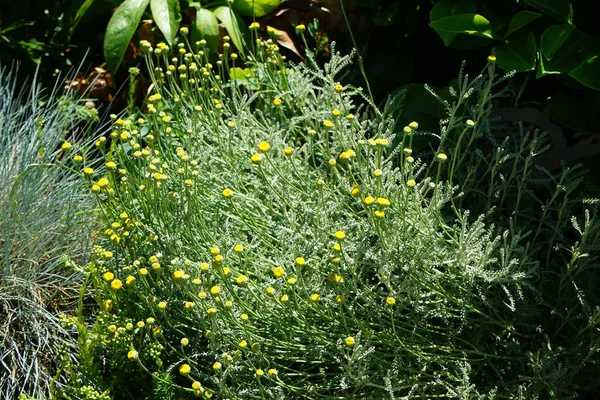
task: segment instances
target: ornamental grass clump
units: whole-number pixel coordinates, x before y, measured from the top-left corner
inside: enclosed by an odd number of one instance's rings
[[[235,57],[225,52],[212,66],[201,49],[191,53],[183,43],[174,58],[165,44],[142,43],[154,85],[143,115],[115,118],[110,140],[95,144],[104,157],[105,172],[81,172],[102,210],[104,243],[96,248],[86,271],[100,309],[90,330],[80,341],[80,367],[72,386],[91,385],[120,399],[255,398],[522,398],[548,394],[546,384],[564,377],[544,375],[527,352],[545,353],[548,339],[529,317],[542,307],[536,286],[541,264],[529,255],[525,231],[494,225],[462,208],[458,178],[464,179],[459,152],[448,147],[420,158],[412,149],[414,136],[422,133],[414,121],[397,138],[393,133],[394,121],[385,113],[356,106],[362,91],[340,85],[336,77],[351,58],[335,55],[323,71],[302,65],[289,69],[272,41],[258,41],[256,59],[248,61],[245,71],[235,65]],[[490,117],[487,112],[444,121],[446,144],[454,128],[471,132]]]
[[[68,356],[67,349],[75,347],[75,340],[63,327],[57,312],[66,311],[73,314],[82,275],[76,273],[70,265],[70,259],[81,260],[91,250],[88,244],[93,217],[89,211],[94,202],[80,189],[85,188],[75,173],[51,165],[62,160],[81,157],[78,144],[68,136],[77,131],[81,134],[91,127],[87,124],[97,119],[97,112],[81,105],[80,98],[67,94],[60,95],[60,80],[53,90],[45,91],[40,85],[36,76],[26,85],[19,87],[17,79],[17,69],[0,66],[0,399],[15,399],[23,392],[37,397],[47,395],[53,385],[59,387],[61,382],[52,383],[60,363],[61,354]]]

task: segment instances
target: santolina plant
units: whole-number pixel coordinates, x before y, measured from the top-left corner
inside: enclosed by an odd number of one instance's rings
[[[481,158],[472,171],[473,144],[492,133],[491,101],[502,80],[495,77],[493,58],[475,80],[461,79],[455,104],[447,103],[450,118],[442,123],[438,149],[417,154],[412,140],[421,133],[417,121],[407,125],[398,138],[393,134],[394,120],[369,105],[363,112],[356,102],[362,91],[340,85],[336,78],[351,58],[335,55],[323,71],[304,65],[288,68],[274,43],[256,38],[256,56],[241,69],[226,45],[218,62],[211,66],[198,41],[195,53],[183,42],[173,51],[163,44],[142,43],[154,86],[143,114],[115,119],[110,139],[97,141],[94,149],[104,154],[103,168],[81,165],[81,174],[102,210],[104,243],[96,248],[85,274],[100,309],[90,326],[82,313],[71,321],[80,334],[79,363],[65,366],[73,375],[70,398],[168,399],[197,398],[532,398],[573,394],[573,371],[551,364],[572,351],[555,352],[540,319],[548,309],[538,285],[545,266],[539,262],[536,238],[512,224],[489,225],[486,215],[472,215],[460,201],[470,195],[474,205],[511,207],[506,201],[528,183],[519,156],[530,163],[534,154],[509,153],[516,172],[507,176],[502,165],[507,157]],[[574,255],[597,235],[592,215],[588,213],[581,239],[573,248]],[[597,343],[593,321],[578,336],[584,344]],[[595,355],[571,364],[579,372]],[[487,197],[480,187],[492,187]],[[468,186],[474,179],[486,183]],[[502,148],[509,152],[509,139]]]

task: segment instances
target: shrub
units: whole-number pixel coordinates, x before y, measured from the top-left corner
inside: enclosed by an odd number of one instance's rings
[[[453,104],[446,104],[450,118],[441,122],[438,150],[415,155],[411,149],[421,132],[416,122],[405,127],[398,147],[391,147],[395,122],[388,112],[357,105],[363,92],[337,84],[337,76],[351,60],[336,54],[323,71],[303,65],[288,69],[274,44],[267,40],[249,67],[242,71],[227,54],[213,67],[202,53],[188,53],[182,44],[178,56],[170,60],[166,44],[146,49],[149,69],[154,72],[154,88],[143,117],[116,118],[110,140],[95,143],[103,153],[106,171],[85,170],[87,184],[103,210],[105,244],[96,248],[86,273],[101,310],[80,341],[80,368],[72,386],[90,385],[117,398],[384,398],[467,398],[571,396],[577,388],[571,378],[592,361],[598,343],[594,312],[577,288],[576,267],[587,278],[594,264],[579,256],[590,251],[599,232],[590,213],[584,223],[573,222],[582,237],[574,246],[568,272],[561,272],[559,301],[575,314],[560,316],[573,341],[553,349],[554,332],[542,322],[555,302],[543,285],[552,273],[542,261],[540,244],[561,246],[563,242],[555,233],[564,229],[571,203],[562,201],[558,217],[553,210],[560,197],[552,197],[539,216],[542,234],[528,235],[523,219],[531,223],[538,207],[525,202],[538,143],[544,140],[536,134],[509,137],[499,144],[494,142],[491,103],[507,77],[496,77],[493,57],[480,75],[471,81],[461,76]],[[474,145],[488,139],[494,144],[493,152],[473,151]],[[498,216],[489,210],[498,205]]]
[[[71,97],[58,97],[58,85],[52,93],[44,94],[35,78],[30,86],[18,89],[15,70],[2,67],[0,71],[0,330],[0,397],[8,399],[16,398],[22,391],[39,397],[48,392],[58,363],[56,358],[62,349],[73,346],[73,340],[61,326],[56,312],[70,308],[80,275],[68,266],[70,257],[76,260],[87,252],[91,218],[87,209],[93,204],[79,191],[81,183],[72,173],[56,168],[49,168],[50,164],[71,154],[77,154],[77,148],[64,140],[66,131],[81,125],[82,118],[91,119],[94,115]]]

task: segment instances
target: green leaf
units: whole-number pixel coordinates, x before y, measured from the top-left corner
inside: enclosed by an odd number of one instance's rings
[[[545,30],[541,38],[541,46],[542,52],[547,59],[551,60],[554,54],[567,40],[571,34],[575,29],[574,25],[560,24],[558,25],[554,25]]]
[[[75,16],[72,24],[70,29],[69,38],[70,39],[72,34],[89,8],[94,2],[96,0],[86,0],[79,8]]]
[[[164,36],[169,45],[173,45],[181,19],[181,15],[179,7],[179,0],[151,0],[150,5],[154,21]]]
[[[494,38],[491,28],[491,23],[484,17],[478,14],[461,14],[443,18],[432,22],[429,25],[439,32],[445,32],[457,34],[466,34],[492,38]]]
[[[590,57],[586,60],[578,67],[570,72],[568,75],[575,79],[584,85],[591,88],[596,90],[600,90],[600,54],[597,54]]]
[[[528,11],[521,11],[514,16],[511,21],[504,36],[505,38],[509,36],[513,33],[531,23],[541,17],[542,17],[542,14],[536,12]]]
[[[466,1],[462,0],[441,0],[435,4],[430,13],[430,23],[450,16],[464,14],[474,14],[476,11],[476,6],[474,1],[470,0]],[[457,34],[448,32],[435,30],[443,41],[446,47],[448,47]]]
[[[532,7],[537,9],[547,15],[559,21],[569,23],[567,24],[572,24],[573,11],[572,6],[569,0],[524,0],[524,3]]]
[[[196,15],[196,20],[192,27],[192,39],[194,43],[199,40],[203,39],[206,40],[208,48],[216,54],[219,40],[219,30],[218,21],[215,15],[212,11],[205,9],[198,9]]]
[[[119,66],[144,12],[148,5],[150,0],[125,0],[117,9],[109,21],[106,31],[104,42],[104,54],[109,71],[114,74]]]
[[[541,49],[539,49],[538,52],[538,67],[536,71],[536,79],[538,79],[545,76],[555,74],[560,74],[560,72],[556,71],[550,71],[546,69],[546,65],[545,58],[542,53]]]
[[[512,36],[506,41],[506,45],[501,46],[496,48],[497,64],[506,71],[516,70],[518,72],[523,72],[533,70],[536,64],[536,60],[537,46],[535,36],[532,32],[527,33],[510,35]]]
[[[243,54],[245,49],[244,43],[248,41],[244,40],[250,36],[249,31],[243,20],[237,15],[230,8],[225,6],[221,6],[214,10],[214,13],[218,19],[222,22],[238,51]]]
[[[242,15],[250,17],[260,17],[265,15],[269,13],[279,6],[282,0],[235,0],[231,6],[235,11]]]

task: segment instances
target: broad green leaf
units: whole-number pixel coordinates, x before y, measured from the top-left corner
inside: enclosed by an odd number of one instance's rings
[[[215,15],[212,11],[205,9],[197,9],[196,18],[195,22],[192,26],[192,41],[195,42],[202,39],[206,40],[209,49],[216,54],[219,40],[219,30],[218,21]]]
[[[121,62],[131,39],[135,32],[143,14],[148,5],[149,0],[125,0],[117,9],[109,21],[106,31],[104,42],[104,54],[108,68],[111,73],[115,73]]]
[[[235,0],[231,6],[235,11],[242,15],[250,17],[260,17],[265,15],[269,13],[279,6],[282,0]]]
[[[596,90],[600,90],[600,54],[597,54],[590,57],[586,60],[578,67],[570,72],[568,75],[575,79],[584,85],[588,87],[592,88]]]
[[[249,36],[249,32],[248,28],[242,19],[233,12],[233,10],[225,6],[221,6],[214,10],[214,13],[218,19],[222,22],[238,51],[243,54],[245,52],[245,48],[244,44]]]
[[[538,66],[536,72],[536,79],[538,79],[548,75],[556,74],[560,74],[560,72],[556,71],[550,71],[546,69],[546,65],[545,58],[542,53],[541,49],[539,49],[538,52]]]
[[[476,6],[474,0],[441,0],[435,4],[430,13],[430,23],[450,16],[464,14],[474,14],[476,11]],[[448,47],[457,34],[448,32],[435,30],[443,41],[446,47]]]
[[[554,25],[545,30],[541,38],[541,48],[542,52],[547,59],[551,60],[555,52],[564,44],[575,29],[575,27],[571,25],[565,24],[561,24],[557,25]]]
[[[547,72],[568,72],[575,69],[592,56],[600,52],[600,42],[597,37],[588,35],[574,28],[571,25],[564,24],[553,26],[547,29],[542,36],[541,48],[544,59],[544,67]]]
[[[74,31],[89,8],[94,2],[96,0],[86,0],[79,8],[75,16],[72,24],[70,29],[69,38],[70,38]]]
[[[439,32],[445,32],[457,34],[467,34],[491,38],[494,38],[491,28],[491,23],[484,17],[478,14],[461,14],[443,18],[432,22],[429,25]]]
[[[572,6],[569,0],[524,0],[524,3],[530,6],[559,21],[569,23],[567,24],[572,24],[573,11]]]
[[[536,64],[536,60],[537,46],[535,36],[532,32],[521,34],[514,34],[507,40],[505,45],[496,48],[497,64],[506,71],[516,70],[518,72],[523,72],[533,70]]]
[[[536,12],[528,11],[521,11],[514,16],[511,21],[504,36],[505,38],[509,36],[513,33],[522,28],[541,17],[542,17],[542,14]]]
[[[150,6],[155,23],[163,34],[169,45],[173,45],[181,19],[181,15],[179,7],[179,0],[151,0]]]

